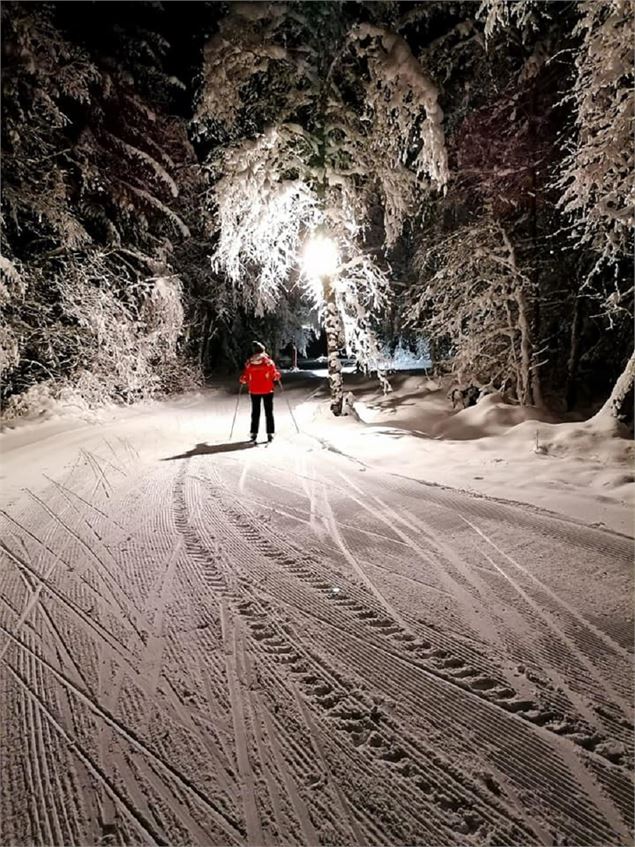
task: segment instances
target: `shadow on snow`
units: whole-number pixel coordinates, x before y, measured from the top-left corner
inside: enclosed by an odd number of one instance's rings
[[[231,452],[250,448],[254,446],[253,442],[249,441],[229,443],[215,445],[209,445],[206,443],[199,443],[189,451],[181,454],[163,458],[161,461],[167,461],[192,457],[198,455],[213,454],[218,453]]]

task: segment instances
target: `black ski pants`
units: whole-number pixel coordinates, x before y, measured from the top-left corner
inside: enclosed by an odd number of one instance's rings
[[[273,402],[274,396],[272,392],[268,394],[250,394],[252,407],[251,418],[251,427],[250,431],[251,435],[258,435],[260,417],[261,401],[264,407],[266,422],[266,431],[268,435],[275,432],[273,409]]]

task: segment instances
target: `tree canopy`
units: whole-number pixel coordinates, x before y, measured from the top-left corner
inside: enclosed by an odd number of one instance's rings
[[[17,414],[43,395],[77,397],[89,405],[110,398],[125,402],[181,389],[243,360],[246,341],[256,333],[278,349],[291,342],[302,349],[326,327],[332,344],[355,356],[362,367],[382,372],[382,351],[390,345],[428,341],[435,362],[466,384],[491,385],[521,403],[601,406],[620,374],[632,373],[633,99],[633,0],[548,3],[541,0],[462,2],[321,2],[72,4],[10,2],[3,4],[2,257],[0,264],[0,362],[5,413]],[[337,246],[338,269],[325,287],[301,261],[304,243],[313,233],[326,232]]]

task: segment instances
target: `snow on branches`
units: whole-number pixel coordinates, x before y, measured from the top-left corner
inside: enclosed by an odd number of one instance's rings
[[[255,140],[245,140],[225,150],[219,162],[222,174],[214,188],[219,239],[212,261],[213,266],[224,271],[237,288],[242,290],[244,303],[259,315],[274,309],[292,268],[296,265],[303,231],[318,225],[323,218],[315,190],[302,179],[285,177],[288,172],[301,163],[298,147],[303,144],[303,132],[298,128],[283,125],[269,129]],[[255,285],[248,285],[255,278]]]
[[[355,356],[358,362],[368,370],[376,371],[386,391],[391,389],[382,373],[386,366],[373,325],[374,320],[384,313],[390,298],[389,280],[387,274],[367,254],[355,249],[354,242],[349,242],[348,253],[352,257],[340,266],[335,286],[335,297],[342,325],[344,345],[348,355]]]
[[[183,331],[182,289],[170,274],[169,258],[175,233],[186,239],[190,232],[177,201],[194,158],[182,123],[166,113],[173,82],[160,69],[166,42],[159,35],[132,27],[118,31],[111,44],[75,43],[63,25],[64,10],[55,4],[4,4],[2,11],[7,55],[11,60],[3,69],[3,217],[0,304],[4,329],[0,333],[0,366],[3,371],[2,397],[14,397],[6,412],[21,410],[40,393],[29,388],[45,379],[49,396],[71,391],[91,403],[114,397],[128,402],[178,383],[177,338]]]
[[[311,141],[298,125],[278,125],[256,139],[244,141],[225,150],[217,165],[223,169],[214,191],[216,204],[219,239],[212,261],[214,268],[225,272],[242,294],[243,302],[259,316],[277,309],[291,274],[297,270],[303,242],[318,226],[326,224],[342,258],[334,285],[343,328],[342,344],[365,364],[378,358],[376,343],[371,329],[372,315],[380,315],[388,300],[389,288],[386,273],[358,245],[360,226],[356,217],[357,197],[351,193],[351,183],[327,177],[328,186],[319,198],[310,167],[306,167],[302,157]],[[323,314],[326,304],[324,287],[311,274],[310,268],[300,270],[301,289],[305,299]],[[300,174],[305,178],[283,178],[289,172]]]
[[[427,76],[405,40],[387,29],[369,24],[360,24],[351,32],[351,37],[362,43],[357,48],[367,59],[371,81],[366,90],[368,104],[385,130],[393,129],[383,135],[392,167],[408,163],[417,176],[428,175],[438,187],[444,187],[449,178],[447,156],[443,127],[443,113],[438,102],[439,91]],[[417,151],[413,161],[409,161],[409,153],[413,148]],[[370,39],[370,47],[361,46],[366,39]]]
[[[635,118],[633,92],[633,56],[632,41],[635,22],[635,0],[607,0],[601,3],[588,0],[578,5],[582,15],[574,31],[583,41],[576,57],[576,76],[571,97],[576,109],[576,137],[566,156],[558,185],[563,190],[561,206],[573,216],[580,243],[592,247],[606,263],[611,264],[632,251],[635,191],[633,186]]]
[[[429,339],[439,347],[446,347],[452,358],[452,367],[461,383],[472,382],[478,385],[491,384],[506,391],[523,403],[532,403],[532,385],[533,353],[528,318],[528,302],[532,294],[530,281],[518,266],[513,247],[507,234],[501,225],[490,219],[484,218],[472,224],[464,226],[444,236],[423,243],[415,258],[415,268],[420,280],[411,288],[404,316],[408,325],[423,329]]]
[[[220,22],[219,32],[210,39],[205,46],[203,56],[202,83],[200,87],[194,125],[202,135],[211,123],[217,122],[229,130],[233,129],[243,105],[242,90],[255,75],[266,71],[272,61],[279,61],[289,58],[285,47],[272,42],[285,9],[281,4],[235,2],[230,5],[230,14]]]
[[[298,262],[302,239],[322,223],[338,245],[341,261],[334,285],[344,345],[366,365],[379,359],[372,324],[390,300],[385,268],[368,249],[365,239],[378,207],[383,213],[384,247],[394,246],[415,209],[416,191],[444,187],[449,175],[437,88],[426,75],[403,38],[380,26],[348,22],[339,16],[336,41],[325,43],[325,33],[311,25],[314,7],[299,10],[279,4],[233,4],[230,13],[206,47],[203,80],[194,123],[197,131],[214,138],[213,122],[221,123],[227,132],[249,136],[222,149],[214,166],[217,178],[212,192],[220,238],[212,259],[215,269],[224,271],[257,315],[273,310]],[[267,126],[254,135],[247,112],[253,117],[253,87],[271,108]],[[326,315],[326,293],[304,272],[299,277],[307,298]]]
[[[490,39],[499,28],[507,28],[513,21],[520,31],[530,29],[534,23],[539,6],[537,0],[483,0],[477,12],[477,17],[485,17],[484,32],[486,39]]]

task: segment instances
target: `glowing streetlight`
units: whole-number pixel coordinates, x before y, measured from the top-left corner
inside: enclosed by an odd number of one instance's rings
[[[308,277],[322,279],[326,277],[333,277],[339,265],[339,256],[336,242],[326,235],[318,233],[311,236],[305,244],[302,255],[302,264],[305,273]]]

